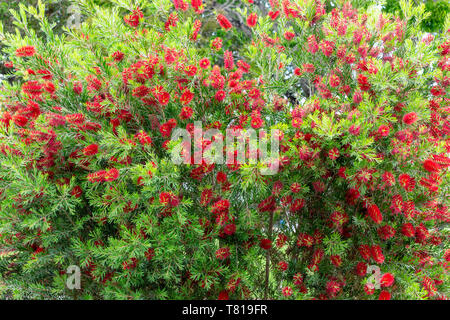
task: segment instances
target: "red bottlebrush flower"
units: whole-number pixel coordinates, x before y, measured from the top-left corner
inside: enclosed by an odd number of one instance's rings
[[[303,208],[305,204],[305,200],[303,199],[295,199],[291,204],[289,210],[294,213],[299,211]]]
[[[393,186],[395,183],[395,179],[394,175],[390,172],[387,171],[383,173],[382,178],[383,182],[388,186]]]
[[[261,93],[257,88],[254,88],[250,90],[248,94],[250,98],[254,99],[258,99],[260,97]]]
[[[369,82],[368,84],[368,79],[365,75],[361,74],[359,74],[357,78],[358,84],[362,91],[368,91],[370,88],[371,86]]]
[[[288,297],[292,295],[293,293],[293,291],[291,287],[287,286],[285,287],[283,287],[282,290],[282,294],[286,297]]]
[[[51,82],[46,82],[43,86],[44,90],[49,93],[52,94],[56,91],[55,85]]]
[[[340,266],[342,263],[342,258],[338,255],[332,255],[330,258],[332,263],[337,267],[341,267]]]
[[[219,51],[222,47],[223,42],[221,38],[219,37],[215,38],[211,43],[211,48],[217,51]]]
[[[313,54],[317,52],[319,48],[319,46],[316,40],[315,35],[310,35],[307,40],[308,44],[308,52],[309,52]]]
[[[286,271],[288,268],[288,263],[284,261],[280,261],[278,264],[278,268],[282,271]]]
[[[415,204],[413,200],[410,200],[403,203],[403,211],[402,211],[406,219],[410,220],[415,216],[416,212],[415,208]]]
[[[73,90],[76,94],[80,95],[81,94],[83,90],[83,86],[82,86],[81,82],[75,82],[73,85]]]
[[[375,204],[371,204],[373,205],[370,205],[368,209],[367,209],[369,217],[377,224],[379,224],[382,222],[383,218],[383,217],[377,205]]]
[[[424,223],[420,223],[419,226],[416,227],[415,231],[415,235],[418,241],[421,242],[422,242],[428,239],[429,235],[428,229],[422,224]]]
[[[217,16],[217,20],[220,26],[226,30],[228,30],[232,28],[232,25],[230,21],[223,15],[222,14],[218,14]]]
[[[357,275],[362,277],[366,275],[367,273],[367,264],[363,262],[359,262],[356,267],[356,271]]]
[[[169,93],[164,91],[164,92],[159,93],[157,96],[158,102],[162,105],[166,105],[168,104],[170,99],[170,95]]]
[[[314,73],[315,69],[315,66],[312,64],[306,63],[302,65],[302,67],[304,71],[304,72],[309,73]]]
[[[300,273],[296,273],[293,277],[293,281],[296,286],[301,286],[303,283],[303,275]]]
[[[112,57],[115,62],[119,62],[123,60],[124,56],[124,53],[120,51],[117,51],[112,54]]]
[[[261,248],[265,250],[269,250],[272,246],[272,244],[271,240],[267,239],[262,239],[259,244]]]
[[[330,57],[333,52],[335,45],[333,42],[327,41],[323,41],[320,43],[320,47],[322,51],[322,52],[325,56]]]
[[[359,247],[359,251],[362,258],[366,260],[369,260],[371,256],[371,254],[370,247],[367,245],[360,245]]]
[[[258,17],[256,13],[251,13],[247,18],[247,25],[251,28],[255,27],[258,19]]]
[[[90,75],[86,77],[86,81],[88,82],[87,89],[90,91],[99,91],[102,87],[102,83],[99,79],[92,75]]]
[[[218,300],[229,300],[229,296],[227,291],[226,290],[222,290],[219,294]]]
[[[301,76],[303,74],[302,69],[301,69],[297,67],[297,68],[294,69],[294,74],[297,76]]]
[[[282,234],[279,234],[277,237],[276,245],[278,248],[282,248],[285,244],[287,240],[288,239],[286,235]]]
[[[359,126],[352,125],[349,129],[349,133],[355,136],[358,136],[360,133],[361,127]]]
[[[339,86],[340,84],[340,79],[337,75],[333,74],[331,75],[330,75],[329,79],[329,83],[331,87],[335,88]]]
[[[330,218],[333,223],[337,228],[341,228],[347,221],[348,223],[348,215],[344,212],[338,211],[334,211],[330,216]]]
[[[225,248],[219,248],[216,252],[215,254],[217,259],[221,260],[225,260],[226,259],[231,255],[230,250],[228,247],[223,247]]]
[[[163,205],[168,205],[170,202],[172,197],[172,193],[170,192],[161,192],[159,196],[159,202]]]
[[[268,13],[269,17],[273,20],[278,19],[276,18],[280,15],[280,11],[278,10],[276,11],[269,11]]]
[[[411,125],[415,123],[418,119],[418,117],[416,113],[414,112],[410,112],[412,113],[408,113],[403,116],[403,123],[405,123],[407,125]]]
[[[232,235],[235,233],[236,229],[236,225],[234,224],[229,224],[224,227],[224,233],[231,236]]]
[[[251,124],[252,128],[257,129],[261,128],[262,127],[264,122],[263,121],[259,116],[253,116],[251,119]]]
[[[241,278],[236,278],[238,279],[232,278],[231,278],[227,284],[226,288],[229,292],[234,293],[237,287],[240,283],[241,282]]]
[[[134,138],[138,140],[139,140],[140,144],[145,145],[150,145],[152,143],[152,139],[151,138],[146,132],[142,131],[140,132],[135,134]]]
[[[289,41],[292,40],[295,36],[296,35],[292,32],[286,31],[284,34],[284,38]]]
[[[83,153],[85,156],[89,156],[94,155],[98,153],[98,145],[96,144],[92,144],[88,146],[87,145],[84,149],[83,147]]]
[[[397,194],[398,195],[394,195],[392,198],[390,209],[391,209],[393,214],[398,214],[402,212],[403,208],[403,199],[401,195]]]
[[[377,133],[378,133],[380,136],[385,137],[389,135],[389,131],[390,131],[389,127],[385,125],[381,125],[378,129]]]
[[[190,90],[186,89],[183,93],[180,98],[180,102],[184,105],[185,105],[189,104],[192,100],[194,96],[194,95]]]
[[[224,212],[228,212],[229,206],[230,208],[230,203],[228,199],[224,199],[220,200],[215,203],[214,204],[212,208],[212,213],[215,214],[219,214]]]
[[[450,249],[447,249],[444,254],[444,259],[448,262],[450,262]]]
[[[36,81],[28,81],[22,85],[22,91],[26,94],[28,95],[32,98],[38,98],[42,95],[43,85]]]
[[[442,155],[438,155],[434,154],[432,157],[435,162],[442,168],[446,168],[450,166],[450,158],[448,158]]]
[[[191,0],[191,4],[192,6],[195,10],[196,11],[200,10],[199,9],[202,5],[202,0]]]
[[[106,172],[105,170],[101,170],[96,172],[88,174],[87,178],[88,180],[89,181],[93,183],[96,182],[100,182],[104,181],[104,178],[106,174]]]
[[[297,240],[297,246],[299,247],[303,246],[310,247],[314,244],[314,238],[308,234],[304,233],[300,233]]]
[[[140,19],[144,18],[143,17],[143,14],[139,7],[136,8],[136,9],[132,11],[132,13],[124,17],[124,21],[130,26],[136,28],[140,23]]]
[[[225,99],[226,95],[226,92],[222,90],[218,90],[220,91],[217,91],[215,95],[215,99],[219,102],[221,102]]]
[[[432,160],[428,159],[424,161],[423,166],[425,170],[431,173],[437,173],[439,172],[441,168],[439,164]]]
[[[133,89],[132,94],[134,97],[138,97],[141,98],[147,96],[150,92],[150,88],[149,88],[144,85],[142,85],[138,87]]]
[[[363,97],[361,91],[356,91],[353,96],[353,103],[357,105],[362,101]]]
[[[295,128],[300,128],[303,122],[303,119],[299,117],[294,117],[291,122],[292,126]]]
[[[330,159],[332,160],[336,160],[339,156],[340,154],[338,149],[336,148],[334,148],[330,150],[328,154]]]
[[[379,299],[377,300],[390,300],[391,298],[391,294],[387,291],[381,291],[380,296],[379,294]]]
[[[175,10],[180,10],[178,9],[185,11],[188,9],[188,4],[183,1],[185,0],[172,0],[173,4],[174,4]]]
[[[425,289],[428,293],[429,296],[433,296],[436,294],[437,290],[434,282],[430,277],[426,276],[425,275],[422,281],[422,284]]]
[[[216,176],[216,181],[221,184],[223,184],[227,182],[227,177],[226,173],[222,172],[224,171],[219,171]]]
[[[374,284],[370,283],[366,283],[364,286],[364,290],[367,295],[372,295],[374,293],[375,289]]]
[[[27,124],[29,119],[23,115],[19,114],[17,114],[13,116],[12,119],[14,122],[16,126],[23,127]]]
[[[70,123],[75,124],[81,125],[85,120],[85,118],[83,114],[78,113],[76,114],[70,114],[65,116],[66,121]]]
[[[189,106],[184,106],[181,110],[180,114],[179,115],[180,119],[185,120],[185,119],[189,119],[193,116],[193,112],[192,108],[188,107]]]
[[[176,125],[176,123],[175,119],[170,119],[170,120],[160,126],[159,130],[162,136],[165,137],[170,137],[171,133],[173,129]]]
[[[415,187],[415,180],[407,174],[400,174],[398,179],[399,183],[407,192],[411,192]]]
[[[16,56],[19,57],[30,57],[35,55],[36,51],[34,46],[23,46],[25,47],[18,48],[16,51]]]
[[[296,193],[300,192],[300,191],[302,188],[300,184],[296,182],[294,182],[290,187],[291,192]]]
[[[386,226],[381,227],[378,229],[378,233],[381,239],[386,240],[390,239],[390,238],[394,237],[394,236],[396,232],[394,228],[388,225],[384,225]]]
[[[241,60],[240,59],[237,63],[238,66],[240,71],[243,71],[241,72],[246,73],[250,71],[250,65],[247,63]]]
[[[383,254],[382,255],[382,250],[380,246],[376,245],[373,245],[371,248],[371,255],[375,262],[382,264],[384,262],[385,258]]]
[[[108,170],[104,176],[105,181],[112,181],[117,180],[119,176],[119,171],[115,168],[111,168],[113,169]]]
[[[275,183],[274,181],[272,192],[273,195],[279,195],[281,192],[283,188],[283,183],[280,181],[276,181]]]
[[[341,287],[339,283],[331,280],[327,282],[326,287],[327,292],[331,297],[335,297],[339,292],[341,289]]]
[[[206,189],[202,191],[201,196],[200,204],[203,206],[206,206],[211,201],[212,195],[212,190],[210,189]]]
[[[432,87],[430,91],[433,96],[441,96],[439,95],[445,96],[446,92],[446,90],[440,86],[438,85],[436,85]]]
[[[49,70],[43,69],[41,69],[36,71],[36,74],[41,75],[42,79],[47,80],[52,80],[53,76],[51,72]]]
[[[210,61],[206,58],[204,58],[200,60],[199,63],[200,68],[205,69],[209,67],[210,65]]]
[[[340,168],[339,168],[338,172],[338,176],[342,178],[342,179],[346,179],[348,178],[346,174],[347,169],[346,167],[342,167]]]
[[[225,69],[230,71],[231,70],[234,68],[234,64],[233,55],[231,51],[227,50],[224,53],[224,65]]]
[[[385,273],[381,278],[380,283],[382,287],[390,287],[394,282],[394,276],[390,273]]]
[[[318,265],[321,261],[323,257],[324,253],[324,251],[320,248],[318,249],[317,249],[313,252],[312,261],[312,265],[315,265],[317,267]]]
[[[413,237],[415,234],[415,230],[414,226],[410,223],[406,223],[402,225],[401,233],[407,237]]]
[[[26,114],[33,119],[36,119],[41,113],[40,107],[39,104],[35,103],[34,101],[30,100],[27,105],[26,109]]]
[[[77,198],[81,197],[82,193],[82,190],[80,186],[76,186],[72,189],[71,194],[71,195],[75,197],[76,198]]]

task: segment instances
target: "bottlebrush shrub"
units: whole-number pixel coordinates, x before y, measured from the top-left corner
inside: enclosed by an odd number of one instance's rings
[[[213,299],[356,299],[445,299],[448,288],[448,209],[450,130],[448,98],[450,41],[447,34],[423,34],[419,29],[425,10],[402,0],[403,21],[372,6],[359,12],[347,2],[327,13],[321,1],[270,1],[271,9],[266,17],[248,1],[240,10],[253,36],[239,52],[230,52],[214,34],[212,39],[201,38],[203,1],[120,1],[111,9],[95,7],[88,1],[81,1],[86,19],[79,30],[67,30],[66,36],[55,36],[42,10],[26,9],[14,17],[23,34],[3,34],[11,58],[8,65],[19,80],[2,88],[0,195],[1,271],[2,293],[7,296],[20,289],[40,297],[59,295],[70,297],[128,299],[202,298]],[[224,134],[227,128],[281,129],[278,173],[261,176],[261,164],[174,164],[171,159],[171,134],[176,127],[194,133],[194,121],[201,121],[204,128],[215,128]],[[82,268],[81,290],[65,288],[67,267],[72,265]],[[217,26],[225,36],[240,32],[225,15],[217,14]],[[39,20],[46,38],[39,38],[26,24],[25,13]],[[212,143],[204,136],[202,146]]]

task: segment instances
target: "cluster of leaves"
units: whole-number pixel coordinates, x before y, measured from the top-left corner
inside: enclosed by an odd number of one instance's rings
[[[409,1],[400,1],[402,19],[381,11],[382,7],[353,8],[350,2],[340,1],[329,13],[321,0],[295,1],[270,0],[266,11],[245,0],[235,13],[243,17],[250,37],[239,49],[229,41],[242,36],[225,15],[214,12],[214,21],[221,32],[203,33],[203,18],[210,22],[206,3],[199,0],[150,1],[112,0],[107,8],[89,0],[77,1],[86,19],[80,27],[58,35],[48,20],[41,2],[12,13],[21,33],[0,32],[10,59],[6,64],[17,78],[1,88],[0,157],[0,292],[6,297],[141,299],[219,298],[328,299],[445,299],[448,288],[448,224],[450,128],[448,97],[450,59],[449,18],[442,34],[424,34],[420,28],[427,15],[424,5],[415,6]],[[240,140],[245,129],[279,129],[280,152],[276,159],[280,171],[265,177],[259,170],[269,165],[261,159],[254,163],[173,163],[172,152],[178,144],[170,138],[176,127],[187,129],[192,141],[208,152],[231,128]],[[66,269],[73,264],[82,268],[81,291],[66,288]],[[197,135],[197,121],[217,132],[211,137]],[[381,269],[381,289],[372,283],[372,267]],[[36,20],[39,31],[30,26],[28,17]]]
[[[52,22],[56,24],[54,30],[57,32],[61,33],[70,14],[68,10],[70,4],[70,0],[46,0],[46,17]],[[30,6],[36,6],[38,2],[37,0],[28,0],[24,1],[16,0],[11,1],[2,1],[0,4],[0,16],[5,18],[1,20],[4,22],[4,28],[5,32],[14,32],[15,30],[14,20],[10,19],[11,15],[10,10],[19,11],[19,4]],[[0,45],[0,54],[1,60],[6,61],[7,58],[2,45]],[[7,74],[7,67],[6,69],[3,64],[0,67],[0,74]],[[30,21],[30,26],[39,29],[35,21]]]
[[[445,22],[447,15],[450,11],[450,2],[443,0],[426,0],[422,1],[425,5],[426,12],[430,15],[422,21],[421,26],[422,30],[429,32],[439,32],[444,30]],[[400,2],[396,0],[386,0],[384,7],[384,11],[390,13],[394,14],[398,13],[401,17],[402,12],[400,6]]]

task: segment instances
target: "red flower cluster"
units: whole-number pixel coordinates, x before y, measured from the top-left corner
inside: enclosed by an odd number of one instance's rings
[[[21,57],[30,57],[35,55],[36,51],[34,46],[23,46],[25,47],[18,48],[16,51],[16,56]]]
[[[226,30],[228,30],[232,28],[232,25],[230,21],[222,14],[218,14],[217,16],[217,20],[221,27],[225,29]]]
[[[90,173],[87,177],[88,181],[93,182],[109,182],[117,180],[119,176],[119,171],[115,168],[113,168],[109,170],[101,170],[94,173]]]

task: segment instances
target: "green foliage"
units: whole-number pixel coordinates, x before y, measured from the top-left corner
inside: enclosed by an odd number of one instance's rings
[[[423,30],[431,17],[428,4],[415,5],[412,1],[401,1],[397,9],[389,0],[383,8],[376,2],[347,1],[294,1],[290,11],[281,9],[278,19],[268,16],[266,7],[241,1],[232,11],[230,1],[204,1],[204,10],[176,8],[172,1],[79,0],[83,21],[77,28],[62,27],[49,11],[55,3],[37,2],[18,5],[10,11],[14,27],[7,25],[0,33],[11,76],[1,87],[0,109],[0,296],[6,299],[260,299],[376,299],[388,293],[394,299],[443,299],[448,291],[448,207],[449,171],[448,64],[449,44],[446,31],[438,28],[432,38]],[[186,163],[175,163],[170,153],[185,142],[170,138],[175,128],[185,129],[192,143],[206,151],[221,136],[231,134],[242,142],[250,129],[265,129],[265,142],[278,140],[281,150],[271,158],[250,162],[250,150],[245,163],[194,163],[195,148]],[[373,277],[364,271],[369,266],[379,267],[381,274],[395,278],[372,295],[367,284]],[[81,268],[81,290],[67,288],[68,266]],[[197,136],[196,120],[201,122],[203,130],[216,128],[215,137]],[[270,176],[262,173],[269,161],[280,165]],[[254,27],[246,22],[251,11],[259,16]],[[230,17],[232,26],[229,31],[218,13]],[[271,129],[280,129],[280,135],[269,133]]]

